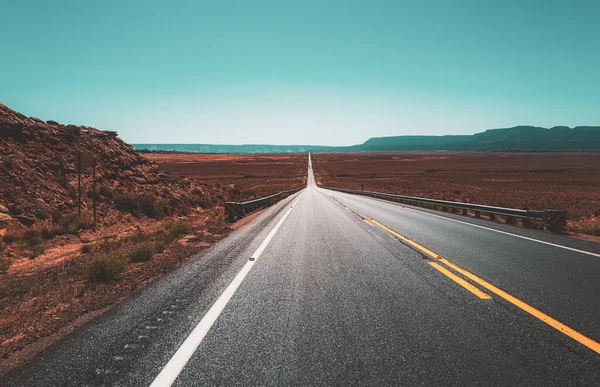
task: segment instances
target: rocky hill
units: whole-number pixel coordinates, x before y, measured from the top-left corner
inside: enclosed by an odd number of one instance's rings
[[[75,164],[76,151],[84,151],[97,159],[97,190],[98,208],[101,220],[117,213],[128,212],[135,216],[158,217],[164,215],[182,213],[193,206],[207,207],[216,204],[220,193],[215,188],[162,172],[155,164],[136,153],[132,147],[121,140],[116,133],[83,126],[63,125],[53,121],[46,122],[34,117],[28,117],[12,110],[0,103],[0,204],[1,222],[7,222],[9,216],[28,226],[42,220],[58,222],[61,218],[77,210],[77,176]],[[92,173],[89,169],[82,173],[82,213],[90,215],[94,193],[92,189]]]

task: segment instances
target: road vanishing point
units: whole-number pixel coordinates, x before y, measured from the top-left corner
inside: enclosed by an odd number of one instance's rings
[[[568,237],[317,188],[309,155],[307,188],[258,214],[248,224],[193,258],[190,262],[66,337],[0,381],[3,386],[82,386],[86,385],[159,386],[235,385],[240,386],[400,385],[410,386],[599,386],[600,382],[600,245]]]

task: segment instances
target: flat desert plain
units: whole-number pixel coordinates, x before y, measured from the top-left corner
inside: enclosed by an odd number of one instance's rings
[[[312,154],[313,165],[318,183],[324,186],[352,189],[362,189],[382,192],[516,208],[543,209],[567,209],[571,229],[590,234],[600,233],[600,153],[511,153],[401,152],[381,153],[334,153]]]
[[[225,200],[238,201],[247,200],[286,190],[300,187],[306,184],[308,154],[211,154],[189,153],[151,153],[143,155],[158,164],[160,168],[172,174],[214,183],[232,186]]]

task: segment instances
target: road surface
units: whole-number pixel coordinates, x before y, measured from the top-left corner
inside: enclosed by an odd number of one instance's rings
[[[597,386],[600,382],[600,251],[599,245],[506,225],[316,188],[310,164],[307,188],[266,210],[246,225],[198,256],[193,261],[64,339],[0,383],[9,386],[67,385],[180,386],[207,385],[398,385],[413,386],[456,385]]]

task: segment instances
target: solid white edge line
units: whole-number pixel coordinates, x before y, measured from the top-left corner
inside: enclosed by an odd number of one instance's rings
[[[243,267],[221,295],[215,302],[165,366],[151,384],[150,387],[156,387],[171,386],[195,352],[240,285],[256,262],[255,260],[250,260]],[[300,198],[300,195],[271,231],[252,256],[256,260],[260,256],[274,235],[290,213]]]
[[[475,224],[470,223],[463,221],[435,214],[405,206],[402,206],[388,201],[382,200],[375,198],[365,197],[367,198],[375,200],[379,202],[386,203],[412,211],[428,215],[455,222],[460,223],[474,227],[483,229],[503,234],[543,244],[568,250],[596,257],[600,257],[600,254],[595,253],[574,248],[540,240],[507,232]]]

